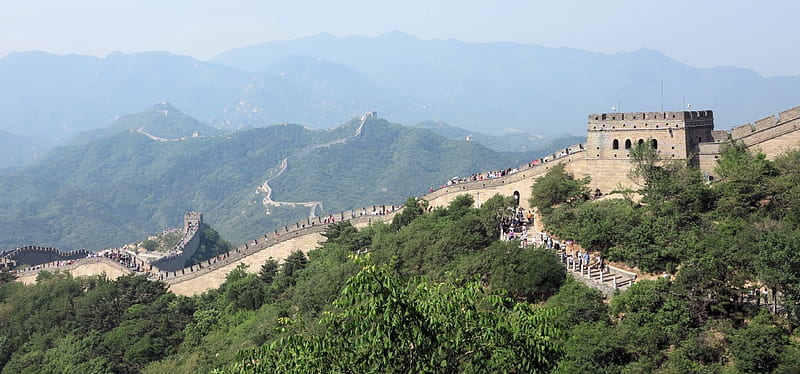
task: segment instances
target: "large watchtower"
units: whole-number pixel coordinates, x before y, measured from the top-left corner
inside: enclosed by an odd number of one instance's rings
[[[188,232],[190,224],[194,225],[199,228],[203,222],[203,217],[202,213],[198,212],[187,212],[184,217],[184,232]]]
[[[630,157],[630,148],[639,143],[650,142],[653,147],[659,150],[663,158],[690,159],[695,163],[700,143],[712,141],[712,132],[714,128],[713,113],[710,109],[702,111],[652,112],[612,113],[591,114],[588,118],[587,151],[587,159],[622,159]]]

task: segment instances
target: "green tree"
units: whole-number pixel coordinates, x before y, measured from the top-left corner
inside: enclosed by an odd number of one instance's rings
[[[598,290],[588,287],[570,277],[561,287],[557,294],[547,300],[547,306],[558,309],[557,318],[563,326],[574,326],[582,323],[601,322],[609,322],[607,305],[603,301],[603,296]]]
[[[258,274],[258,279],[267,284],[271,284],[277,274],[279,269],[279,265],[277,261],[270,257],[262,266]]]
[[[634,359],[626,349],[623,340],[613,326],[602,322],[587,322],[570,327],[570,338],[564,343],[565,351],[564,357],[559,363],[556,373],[563,374],[598,373],[616,374],[622,372],[622,368]]]
[[[409,197],[405,202],[403,206],[403,209],[400,213],[396,214],[392,221],[391,226],[394,230],[398,230],[399,228],[407,225],[411,222],[418,217],[423,214],[423,209],[420,203],[422,202],[413,197]]]
[[[276,372],[294,373],[327,372],[333,373],[360,372],[404,373],[411,372],[522,372],[531,373],[546,372],[553,368],[560,354],[559,346],[554,342],[560,331],[549,322],[549,314],[526,303],[516,303],[485,293],[478,283],[472,282],[460,287],[451,283],[431,284],[422,279],[407,283],[401,281],[385,267],[367,265],[350,280],[335,303],[336,310],[322,321],[328,329],[321,335],[292,334],[265,347],[244,352],[238,364],[225,370],[229,372]]]
[[[143,241],[142,240],[141,246],[147,250],[148,251],[153,251],[158,245],[158,243],[157,242],[153,240],[148,239]]]
[[[768,315],[762,314],[754,319],[746,328],[735,331],[730,338],[731,342],[730,349],[737,369],[744,373],[769,373],[778,367],[784,351],[787,347],[789,341],[785,333],[778,327],[772,324]]]
[[[519,248],[517,242],[495,242],[489,250],[495,260],[491,269],[490,284],[493,288],[499,288],[507,290],[512,297],[530,302],[536,302],[543,301],[557,292],[566,279],[566,270],[555,255],[549,250],[532,248]]]
[[[754,155],[742,142],[726,143],[722,148],[717,167],[715,171],[721,176],[721,183],[717,183],[713,186],[720,192],[720,198],[718,202],[718,210],[724,214],[737,217],[744,217],[757,210],[765,199],[770,193],[768,179],[777,174],[776,170],[772,162],[766,159],[764,154],[758,153]]]
[[[579,200],[588,194],[588,184],[590,180],[588,176],[581,179],[576,179],[570,174],[566,172],[564,164],[558,164],[553,166],[543,177],[538,178],[532,187],[532,195],[529,201],[532,206],[537,208],[544,215],[549,215],[555,205],[575,200]]]
[[[792,325],[796,325],[800,319],[800,259],[797,254],[800,249],[800,230],[790,230],[781,228],[767,233],[759,244],[760,249],[755,259],[755,266],[762,281],[772,288],[774,293],[780,293],[784,299],[782,303],[786,309]]]

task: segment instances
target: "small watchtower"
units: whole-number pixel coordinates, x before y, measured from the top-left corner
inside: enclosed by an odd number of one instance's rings
[[[196,227],[200,227],[203,223],[203,217],[202,213],[198,212],[187,212],[184,217],[184,232],[188,232],[190,224],[196,224]]]
[[[699,143],[711,141],[714,128],[713,114],[711,110],[697,111],[651,112],[611,113],[590,114],[588,118],[587,151],[587,159],[622,159],[630,157],[629,149],[638,144],[649,141],[653,147],[659,150],[664,158],[685,159],[691,159],[694,163],[700,150]]]

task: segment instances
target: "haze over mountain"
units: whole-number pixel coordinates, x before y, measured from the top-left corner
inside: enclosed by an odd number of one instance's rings
[[[608,111],[620,101],[622,111],[653,111],[661,109],[661,83],[663,79],[664,110],[682,110],[685,101],[698,108],[715,110],[717,121],[722,127],[729,127],[800,103],[799,76],[764,78],[750,70],[732,67],[695,68],[684,65],[654,50],[645,49],[608,55],[567,48],[551,48],[513,43],[469,43],[452,40],[422,40],[396,31],[373,38],[356,36],[340,38],[325,34],[295,40],[270,42],[224,52],[212,61],[250,71],[258,71],[272,65],[287,55],[303,55],[348,66],[360,72],[377,84],[414,100],[417,111],[395,114],[388,109],[376,108],[388,117],[407,123],[436,118],[470,129],[485,131],[509,126],[534,133],[552,134],[561,130],[580,135],[584,132],[587,114]]]
[[[137,111],[153,103],[168,101],[212,126],[228,129],[259,127],[279,123],[298,123],[319,128],[330,127],[368,111],[378,111],[383,117],[406,125],[436,119],[473,131],[496,134],[499,129],[514,129],[548,137],[558,134],[584,135],[587,113],[608,112],[613,105],[624,111],[649,111],[662,109],[669,110],[678,110],[691,103],[694,109],[714,109],[718,128],[727,128],[768,115],[800,103],[800,76],[763,77],[750,70],[731,67],[699,68],[688,67],[658,52],[645,49],[608,55],[566,48],[553,48],[512,43],[469,43],[452,40],[422,40],[397,32],[374,37],[336,37],[325,34],[288,41],[272,42],[231,50],[208,62],[162,52],[128,54],[114,53],[105,58],[73,55],[60,56],[39,52],[11,53],[0,60],[0,129],[37,146],[37,154],[64,143],[81,131],[103,127],[121,115]],[[1,160],[0,165],[15,165],[35,157],[28,146]]]
[[[436,120],[422,121],[412,126],[426,129],[453,140],[467,140],[477,142],[491,149],[498,151],[529,152],[536,157],[541,154],[553,153],[560,149],[586,141],[586,136],[574,136],[566,134],[549,137],[544,137],[540,135],[534,135],[514,129],[505,129],[494,132],[496,136],[474,131],[471,131]]]
[[[317,130],[291,124],[262,127],[222,136],[188,137],[175,141],[159,141],[137,130],[143,118],[160,125],[152,131],[178,134],[198,126],[197,121],[167,104],[159,104],[142,113],[122,117],[101,134],[97,132],[72,145],[56,148],[41,161],[12,175],[0,176],[0,250],[31,244],[60,247],[64,249],[81,248],[98,249],[135,241],[165,228],[179,226],[184,212],[192,210],[205,212],[205,220],[226,238],[239,243],[309,216],[309,207],[265,206],[262,185],[269,178],[273,200],[295,202],[322,201],[325,214],[375,204],[401,204],[407,197],[421,194],[453,177],[520,164],[528,156],[497,153],[474,142],[450,140],[423,129],[405,127],[370,116],[357,133],[362,120],[356,119],[331,129]],[[281,161],[287,158],[289,167],[280,175]]]

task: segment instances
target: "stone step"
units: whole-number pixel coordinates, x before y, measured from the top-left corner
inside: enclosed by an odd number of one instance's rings
[[[575,270],[573,270],[573,266],[566,263],[562,263],[568,271],[576,277],[587,278],[594,282],[601,284],[607,287],[613,287],[616,282],[616,289],[627,289],[631,284],[635,282],[635,276],[619,273],[612,270],[607,267],[602,271],[602,278],[601,275],[601,270],[594,266],[591,266],[588,270],[588,275],[585,266],[581,272],[580,266],[575,266]],[[556,254],[561,259],[561,251],[557,251]]]

